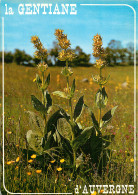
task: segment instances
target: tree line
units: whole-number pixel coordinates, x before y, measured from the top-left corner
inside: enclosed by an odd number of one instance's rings
[[[107,44],[109,45],[105,48],[107,65],[109,66],[124,65],[133,65],[134,57],[134,44],[130,42],[130,43],[127,44],[127,47],[122,47],[122,45],[120,41],[112,40]],[[36,66],[40,61],[40,60],[28,54],[24,51],[18,50],[20,49],[15,49],[15,51],[13,52],[4,52],[4,59],[5,63],[11,63],[15,62],[17,65],[32,66]],[[76,47],[74,50],[76,56],[70,64],[70,66],[90,66],[94,65],[91,63],[91,56],[90,54],[86,54],[80,46],[76,46]],[[47,52],[49,53],[48,57],[44,59],[46,63],[50,66],[65,66],[64,61],[62,62],[58,60],[58,54],[60,50],[60,49],[56,42],[53,42],[53,47]],[[0,59],[2,62],[2,52],[0,52]],[[138,59],[138,50],[136,53],[137,61]]]

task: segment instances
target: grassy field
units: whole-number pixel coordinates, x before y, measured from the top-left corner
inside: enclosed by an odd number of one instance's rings
[[[25,136],[27,131],[30,129],[29,124],[28,116],[25,112],[29,110],[34,111],[31,102],[30,95],[34,94],[37,98],[41,98],[36,85],[33,81],[37,72],[36,68],[18,66],[14,64],[5,64],[5,81],[4,85],[5,89],[5,141],[5,187],[11,192],[52,192],[74,192],[75,185],[84,185],[88,182],[78,176],[76,181],[71,181],[71,173],[62,171],[57,173],[55,165],[49,163],[49,168],[46,173],[37,173],[35,168],[29,164],[25,166],[22,161],[21,149],[26,147],[26,141]],[[99,177],[96,172],[92,175],[90,175],[91,184],[133,184],[134,176],[134,161],[133,157],[134,153],[134,67],[106,67],[102,74],[108,76],[110,73],[110,79],[106,86],[106,90],[108,95],[108,104],[102,111],[102,115],[114,106],[118,105],[117,109],[110,125],[105,131],[105,133],[109,131],[116,136],[110,147],[113,151],[112,161],[113,163],[109,171],[111,176]],[[94,111],[96,117],[98,117],[97,109],[94,104],[94,96],[98,89],[98,85],[92,82],[92,75],[97,74],[97,70],[93,67],[88,68],[82,67],[77,68],[72,68],[74,73],[71,79],[76,78],[76,90],[74,98],[73,97],[74,106],[79,97],[84,94],[85,103]],[[57,90],[61,90],[62,91],[65,86],[66,81],[60,73],[62,68],[58,67],[51,67],[47,70],[51,75],[51,82],[49,88],[50,93]],[[92,124],[90,117],[86,110],[84,109],[82,116],[79,121],[84,128]],[[53,100],[53,104],[60,104],[68,113],[68,108],[66,100],[52,96]],[[10,164],[7,164],[8,161],[17,161]],[[89,82],[82,82],[86,77]],[[2,107],[2,102],[1,104],[2,97],[0,97],[0,107]],[[68,136],[68,132],[62,132],[67,136]],[[2,66],[0,66],[0,73],[2,70]],[[56,110],[55,106],[52,111]],[[2,194],[5,194],[4,189]],[[17,157],[19,157],[19,162],[17,158]]]

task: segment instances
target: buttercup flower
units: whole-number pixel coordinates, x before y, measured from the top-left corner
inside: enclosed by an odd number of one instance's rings
[[[7,161],[7,163],[5,164],[9,165],[15,162],[16,161]]]
[[[20,158],[21,157],[17,157],[16,160],[16,162],[19,162]]]
[[[36,157],[36,155],[34,154],[30,157],[33,159],[37,158]]]
[[[34,161],[31,159],[27,161],[30,163],[32,163]]]
[[[53,160],[49,162],[53,163],[52,164],[56,161],[54,160]]]
[[[32,173],[31,172],[27,172],[27,174],[29,177]]]
[[[43,170],[36,170],[36,173],[40,174],[42,171]]]
[[[60,163],[64,163],[65,161],[66,160],[62,159],[61,158]]]
[[[60,166],[58,169],[57,167],[57,171],[59,171],[59,173],[62,169]]]
[[[132,158],[131,157],[130,162],[134,162],[134,159]]]

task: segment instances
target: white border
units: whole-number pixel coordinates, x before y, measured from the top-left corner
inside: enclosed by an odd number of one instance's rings
[[[131,6],[127,4],[80,4],[80,6],[125,6],[129,7],[133,10],[134,14],[134,182],[136,182],[136,13],[135,9]],[[2,108],[3,118],[3,186],[6,192],[10,194],[73,194],[71,193],[16,193],[10,192],[6,189],[4,180],[5,181],[4,164],[4,17],[2,17],[2,102],[3,110]]]

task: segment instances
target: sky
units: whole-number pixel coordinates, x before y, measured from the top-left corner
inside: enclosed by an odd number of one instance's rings
[[[70,39],[71,45],[73,49],[78,45],[82,48],[84,52],[92,54],[92,42],[93,36],[97,33],[101,35],[103,39],[103,44],[105,48],[112,39],[120,41],[124,47],[130,42],[134,42],[134,12],[132,8],[128,6],[130,5],[136,9],[138,1],[107,1],[79,0],[70,0],[72,1],[60,0],[56,1],[56,0],[51,1],[47,0],[27,0],[23,1],[19,0],[1,0],[2,5],[1,9],[4,20],[4,43],[5,51],[12,51],[16,48],[24,50],[29,54],[33,56],[34,50],[32,43],[30,42],[31,36],[35,35],[39,36],[40,39],[46,48],[48,49],[52,48],[53,42],[56,40],[54,35],[55,29],[63,29],[64,33],[68,35],[68,39]],[[60,11],[60,3],[77,3],[77,15],[43,15],[41,11],[39,15],[19,15],[18,11],[18,7],[20,3],[36,3],[52,3],[52,12],[57,2]],[[6,3],[8,7],[12,7],[14,11],[14,15],[5,15],[6,8],[5,7]],[[129,5],[114,6],[109,5],[103,6],[102,3],[107,4],[128,4]],[[97,5],[92,5],[87,6],[81,5],[85,3],[92,4],[99,4]]]

